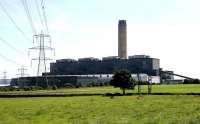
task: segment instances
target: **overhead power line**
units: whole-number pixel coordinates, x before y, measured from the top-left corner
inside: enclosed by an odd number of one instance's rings
[[[16,48],[4,39],[0,37],[0,41],[9,47],[13,50],[20,54],[24,54],[22,51]]]
[[[12,23],[16,28],[23,36],[26,40],[30,41],[30,40],[23,31],[16,23],[9,13],[8,12],[1,2],[0,0],[0,6],[4,13],[5,13]]]
[[[49,34],[49,30],[47,21],[46,12],[44,4],[44,1],[43,0],[39,0],[41,1],[41,5],[43,14],[43,16],[45,23],[47,34]]]
[[[27,0],[21,0],[23,6],[26,13],[27,17],[32,29],[34,35],[35,33],[36,35],[36,29],[34,25],[32,17],[28,6]]]
[[[44,25],[43,19],[41,13],[40,7],[38,1],[39,0],[34,0],[36,5],[37,13],[38,13],[41,24],[42,28],[46,27]]]
[[[16,65],[20,65],[20,64],[9,58],[5,56],[0,53],[0,57],[5,60]]]

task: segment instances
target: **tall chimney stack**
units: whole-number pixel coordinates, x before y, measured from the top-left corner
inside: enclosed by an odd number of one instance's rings
[[[127,31],[126,20],[119,20],[118,27],[118,57],[119,57],[123,59],[127,59]]]

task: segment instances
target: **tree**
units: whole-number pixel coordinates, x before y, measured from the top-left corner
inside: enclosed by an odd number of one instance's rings
[[[114,72],[114,74],[111,81],[110,80],[110,85],[114,86],[115,87],[121,87],[119,88],[123,91],[123,95],[125,95],[125,90],[127,89],[131,89],[131,88],[133,89],[135,85],[134,84],[135,82],[131,76],[131,73],[127,70],[121,70]]]

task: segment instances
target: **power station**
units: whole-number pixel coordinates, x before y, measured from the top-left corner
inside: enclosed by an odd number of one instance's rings
[[[129,70],[132,74],[132,75],[137,74],[145,74],[151,77],[153,76],[162,78],[161,75],[162,70],[160,67],[160,60],[156,58],[153,58],[147,55],[137,55],[127,56],[127,25],[126,20],[119,20],[118,25],[118,56],[112,56],[104,57],[100,59],[94,57],[82,58],[77,59],[79,60],[71,59],[66,59],[56,60],[56,62],[50,63],[50,72],[48,73],[43,73],[44,76],[36,77],[26,77],[27,82],[22,85],[17,79],[13,79],[11,83],[11,85],[16,86],[25,86],[23,85],[30,86],[34,86],[36,81],[36,80],[40,80],[37,82],[45,82],[45,78],[48,78],[48,85],[56,85],[60,87],[64,86],[67,84],[71,84],[75,85],[79,84],[84,85],[90,83],[109,82],[109,81],[112,77],[113,72],[120,69],[125,69]],[[173,74],[171,71],[169,75],[169,73],[165,73],[165,77],[170,77],[170,79],[173,79],[173,76],[167,76]],[[45,86],[45,83],[41,83],[37,85],[40,86]],[[24,76],[22,79],[24,80]]]
[[[114,71],[121,69],[126,69],[130,71],[132,73],[142,73],[147,74],[153,76],[158,76],[159,74],[160,64],[160,60],[155,58],[151,58],[150,56],[142,55],[135,55],[127,57],[127,27],[126,20],[119,20],[118,25],[118,56],[114,56],[104,57],[101,59],[96,58],[92,57],[85,58],[81,58],[77,60],[71,59],[66,59],[58,60],[54,63],[50,63],[50,71],[49,75],[80,75],[101,74],[113,74]]]

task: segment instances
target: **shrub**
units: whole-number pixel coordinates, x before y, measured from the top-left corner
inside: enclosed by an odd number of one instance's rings
[[[9,90],[5,87],[1,87],[0,90],[1,91],[5,92]]]
[[[189,79],[185,79],[183,83],[184,84],[200,84],[200,80],[198,79],[193,79],[195,80],[190,79],[189,81]]]
[[[31,91],[31,88],[29,87],[24,87],[24,89],[23,87],[24,91]]]
[[[9,87],[9,91],[15,91],[15,88],[13,87]]]
[[[193,84],[200,84],[200,83],[199,79],[194,79],[193,82]]]
[[[74,86],[73,85],[69,83],[65,83],[64,86],[66,88],[73,88]]]
[[[82,87],[82,85],[83,84],[79,83],[74,86],[77,88]]]
[[[20,91],[19,87],[18,89],[17,87],[16,91]]]
[[[55,84],[52,88],[53,90],[57,90],[57,86]]]
[[[110,82],[105,82],[104,85],[106,86],[110,86]]]

